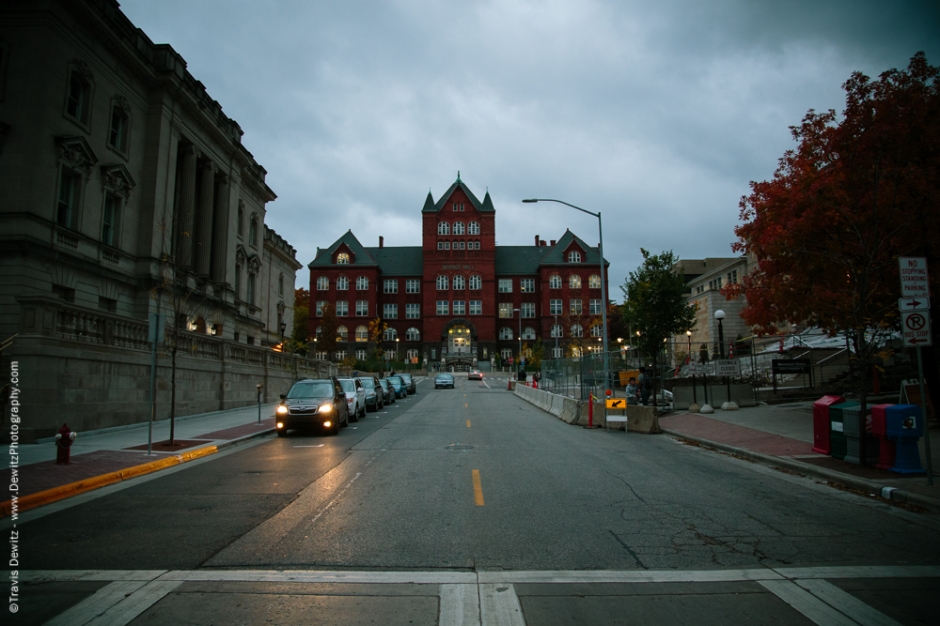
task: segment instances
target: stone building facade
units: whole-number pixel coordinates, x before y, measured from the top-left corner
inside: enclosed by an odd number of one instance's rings
[[[296,260],[292,248],[264,224],[268,204],[277,198],[265,181],[266,172],[241,142],[243,131],[187,70],[185,60],[167,44],[155,44],[123,15],[116,0],[7,0],[0,8],[0,338],[18,335],[9,354],[17,355],[37,377],[60,366],[46,361],[75,347],[74,341],[90,341],[115,348],[82,360],[92,370],[107,369],[128,355],[118,351],[146,348],[146,325],[150,313],[170,314],[169,327],[211,341],[259,347],[278,342],[280,321],[291,325]],[[78,415],[85,400],[66,386],[81,380],[81,372],[73,371],[74,378],[44,380],[64,402],[67,392]],[[170,283],[188,293],[184,306],[176,306],[165,294]],[[223,397],[192,401],[193,409],[230,405]],[[141,412],[132,409],[124,422]]]
[[[381,341],[381,348],[421,366],[487,369],[493,363],[518,359],[521,345],[524,355],[541,339],[545,358],[600,349],[602,305],[599,247],[589,245],[568,230],[557,240],[544,241],[536,234],[533,246],[496,246],[496,211],[488,191],[480,201],[459,177],[436,202],[429,192],[422,209],[422,241],[419,247],[386,247],[381,237],[378,247],[364,247],[350,230],[326,248],[320,248],[309,266],[311,303],[310,334],[315,337],[319,332],[324,304],[332,306],[340,324],[338,349],[335,354],[319,353],[320,358],[367,357],[374,346],[368,335],[368,322],[379,317],[388,327]]]

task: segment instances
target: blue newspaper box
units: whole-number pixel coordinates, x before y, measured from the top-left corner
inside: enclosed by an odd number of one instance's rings
[[[891,470],[900,473],[924,473],[919,457],[918,441],[924,432],[924,424],[920,407],[915,405],[903,404],[889,406],[885,410],[885,430],[887,438],[896,442],[895,466]]]

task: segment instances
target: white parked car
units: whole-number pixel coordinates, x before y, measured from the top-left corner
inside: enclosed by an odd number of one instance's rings
[[[356,422],[360,417],[365,418],[367,409],[366,404],[366,391],[360,381],[354,378],[340,378],[339,381],[345,393],[350,421]]]

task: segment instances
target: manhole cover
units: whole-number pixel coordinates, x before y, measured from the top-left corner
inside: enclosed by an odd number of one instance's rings
[[[451,444],[447,446],[446,445],[446,449],[451,450],[464,450],[473,449],[474,446],[470,444]]]

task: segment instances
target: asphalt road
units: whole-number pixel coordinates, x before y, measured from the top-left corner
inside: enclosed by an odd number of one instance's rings
[[[567,425],[506,392],[504,383],[467,381],[458,375],[456,390],[434,390],[431,381],[422,382],[418,393],[330,437],[301,433],[275,438],[141,482],[22,525],[21,570],[75,570],[81,573],[35,575],[22,606],[21,623],[38,623],[79,603],[107,610],[110,595],[133,598],[151,593],[126,623],[236,623],[246,615],[263,614],[270,623],[289,623],[316,613],[323,623],[596,623],[632,623],[624,615],[643,616],[647,623],[728,623],[729,617],[754,623],[828,623],[829,616],[801,609],[801,597],[828,597],[843,617],[865,607],[902,623],[934,623],[940,595],[940,524],[935,516],[911,512],[665,437],[588,430]],[[225,602],[235,596],[240,600],[237,610]]]

